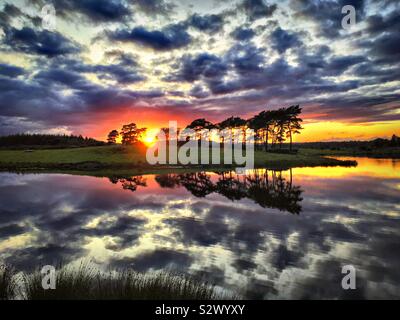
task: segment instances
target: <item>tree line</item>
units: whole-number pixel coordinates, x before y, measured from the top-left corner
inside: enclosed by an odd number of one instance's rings
[[[62,135],[40,134],[17,134],[13,135],[5,136],[0,137],[0,147],[7,148],[40,147],[51,147],[53,146],[59,148],[76,147],[99,146],[103,145],[106,143],[90,138],[81,136],[71,135]]]
[[[263,148],[268,151],[270,142],[271,149],[275,149],[278,145],[280,149],[287,138],[289,141],[289,147],[292,151],[293,134],[300,134],[302,119],[299,117],[302,111],[298,104],[285,108],[280,108],[276,110],[266,110],[261,112],[249,119],[243,119],[239,117],[230,117],[218,123],[213,123],[203,118],[193,120],[186,128],[194,130],[196,134],[196,139],[200,140],[201,136],[201,132],[205,129],[231,130],[232,136],[234,131],[238,130],[242,131],[242,141],[246,140],[246,129],[252,129],[255,133],[255,143],[258,148]],[[138,142],[145,133],[147,128],[138,128],[134,122],[123,126],[120,132],[113,130],[108,134],[107,142],[111,144],[116,143],[120,136],[122,144],[132,144]],[[161,128],[168,140],[169,138],[169,128]],[[221,137],[221,144],[224,143],[223,137]],[[178,136],[180,130],[177,131]]]

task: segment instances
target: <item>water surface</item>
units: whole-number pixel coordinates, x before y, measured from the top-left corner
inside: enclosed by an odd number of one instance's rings
[[[67,263],[89,258],[104,268],[130,267],[139,271],[162,270],[173,270],[195,275],[248,298],[268,299],[321,298],[400,298],[400,162],[396,160],[379,160],[359,158],[356,168],[300,168],[284,171],[257,170],[238,176],[233,172],[157,175],[130,177],[101,178],[55,174],[28,174],[0,173],[0,261],[9,263],[21,270],[29,270],[45,264]],[[349,263],[357,269],[356,290],[343,290],[341,286],[341,267]]]

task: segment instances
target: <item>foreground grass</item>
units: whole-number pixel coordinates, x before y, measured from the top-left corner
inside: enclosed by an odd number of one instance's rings
[[[17,286],[16,283],[15,275],[15,271],[12,267],[5,265],[0,265],[0,300],[8,300],[13,298],[15,294]]]
[[[5,278],[0,288],[7,288],[1,299],[12,299],[18,297],[28,300],[111,300],[115,299],[124,300],[134,300],[149,299],[154,300],[161,299],[174,300],[178,299],[203,300],[223,299],[228,297],[216,293],[215,287],[207,283],[201,282],[187,276],[177,275],[170,273],[160,272],[149,274],[138,273],[134,271],[130,270],[103,272],[87,263],[82,263],[77,267],[65,266],[57,268],[56,277],[56,289],[52,289],[44,290],[42,286],[43,275],[38,271],[20,276],[21,287],[17,290],[15,273]]]

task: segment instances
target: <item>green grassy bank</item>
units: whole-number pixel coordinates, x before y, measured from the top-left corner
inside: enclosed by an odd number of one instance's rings
[[[165,165],[152,166],[147,163],[145,155],[145,150],[132,147],[123,147],[119,145],[113,146],[108,146],[62,149],[32,150],[0,150],[0,170],[5,171],[27,171],[66,172],[100,172],[105,175],[109,174],[122,173],[130,174],[141,173],[153,173],[189,170],[215,170],[229,168],[234,166],[204,165],[173,166]],[[331,158],[325,157],[323,152],[315,149],[302,149],[296,154],[267,153],[262,151],[255,151],[255,167],[259,167],[273,169],[284,169],[293,167],[318,166],[338,166],[342,165],[347,166],[356,165],[355,161],[343,161]]]

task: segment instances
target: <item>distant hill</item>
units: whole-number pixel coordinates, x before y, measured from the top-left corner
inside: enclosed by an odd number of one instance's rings
[[[0,149],[22,149],[55,148],[87,147],[96,146],[100,146],[105,145],[105,142],[98,141],[94,139],[80,136],[68,135],[60,135],[38,134],[15,134],[17,135],[0,136]]]

